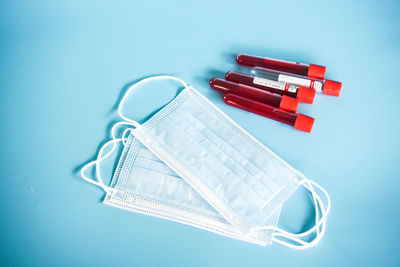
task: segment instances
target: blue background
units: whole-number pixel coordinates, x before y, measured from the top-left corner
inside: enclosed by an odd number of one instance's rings
[[[42,265],[175,266],[180,265],[191,266],[338,266],[399,265],[400,173],[399,119],[400,35],[400,1],[273,1],[12,1],[0,3],[0,97],[1,131],[0,167],[1,183],[0,206],[0,266]],[[136,214],[101,204],[104,192],[80,179],[78,171],[82,164],[93,158],[99,145],[109,138],[109,126],[118,119],[115,106],[124,91],[134,81],[154,74],[169,74],[181,77],[197,88],[246,129],[289,163],[323,186],[330,193],[333,203],[326,234],[318,246],[307,250],[297,251],[277,245],[261,247],[152,217]],[[340,98],[318,95],[313,105],[301,104],[298,112],[316,117],[312,134],[302,133],[282,124],[224,105],[219,94],[208,87],[208,79],[231,70],[250,71],[236,65],[233,58],[235,53],[249,53],[290,60],[327,65],[327,78],[344,82]],[[142,121],[145,117],[173,97],[176,86],[168,81],[141,88],[130,98],[129,115]],[[313,211],[304,191],[299,190],[286,204],[279,224],[290,231],[300,231],[310,225]],[[114,164],[111,158],[104,164],[104,175],[110,178]]]

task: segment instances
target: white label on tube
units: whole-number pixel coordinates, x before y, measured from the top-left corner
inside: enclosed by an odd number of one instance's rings
[[[316,81],[314,83],[313,90],[314,88],[317,92],[321,93],[322,92],[322,88],[323,86],[322,82]]]
[[[288,83],[280,82],[259,77],[254,77],[253,82],[255,84],[264,86],[280,90],[285,91],[293,92],[294,93],[297,91],[298,87],[299,86],[293,85],[289,85]]]
[[[309,79],[296,77],[287,75],[279,74],[278,79],[279,82],[287,83],[292,84],[299,85],[297,86],[302,86],[314,89],[318,92],[321,92],[322,90],[322,83],[318,81],[311,80]]]
[[[278,79],[279,82],[289,83],[291,84],[295,84],[300,86],[309,87],[311,86],[311,80],[297,77],[295,77],[287,75],[279,74]]]

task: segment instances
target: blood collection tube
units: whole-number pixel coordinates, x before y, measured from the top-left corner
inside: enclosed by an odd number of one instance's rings
[[[242,73],[233,71],[226,72],[225,78],[226,80],[247,85],[282,95],[285,95],[296,98],[301,102],[312,104],[314,99],[315,94],[315,90],[310,88],[301,86],[293,85],[286,83],[279,82]]]
[[[281,95],[273,93],[260,89],[246,85],[232,82],[228,81],[218,78],[212,78],[209,83],[210,87],[225,94],[226,93],[234,93],[243,97],[259,101],[261,102],[280,109],[295,113],[297,109],[299,101],[295,98],[290,97],[285,95]]]
[[[263,116],[272,119],[292,126],[296,129],[307,132],[311,132],[312,127],[315,119],[311,117],[301,114],[296,114],[285,111],[263,103],[253,100],[231,93],[224,94],[224,102],[229,105]]]
[[[313,64],[307,64],[295,62],[281,60],[264,57],[261,57],[244,54],[239,54],[236,58],[237,63],[241,65],[252,67],[258,66],[271,69],[284,71],[286,72],[295,74],[323,80],[325,75],[326,68],[327,67]]]
[[[335,81],[326,79],[325,81],[317,79],[309,78],[284,72],[265,68],[258,67],[254,67],[251,72],[257,77],[263,78],[280,82],[301,86],[308,87],[313,89],[317,92],[329,95],[339,97],[342,84],[343,83]]]

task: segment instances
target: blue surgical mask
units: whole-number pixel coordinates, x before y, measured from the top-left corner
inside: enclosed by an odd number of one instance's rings
[[[277,156],[237,124],[197,91],[178,78],[166,76],[145,79],[132,86],[122,100],[118,109],[119,113],[122,118],[136,127],[131,133],[158,158],[172,169],[177,175],[181,177],[233,227],[245,235],[250,235],[263,230],[274,230],[274,240],[282,244],[297,248],[305,248],[316,244],[322,236],[325,230],[325,220],[330,207],[329,197],[321,187],[308,179]],[[122,108],[128,96],[136,86],[155,79],[171,79],[181,82],[185,88],[167,105],[142,125],[122,114]],[[292,234],[274,226],[269,225],[271,216],[300,185],[304,185],[312,194],[316,210],[316,225],[305,233],[297,234]],[[319,189],[327,197],[328,205],[325,209],[320,197],[316,193],[315,188]],[[308,242],[300,238],[312,233],[316,234],[315,240]],[[286,238],[296,243],[285,242]],[[115,190],[111,194],[118,194]]]
[[[188,225],[236,239],[264,246],[272,242],[273,230],[261,230],[246,234],[241,232],[227,221],[217,212],[192,188],[181,178],[143,145],[131,134],[127,138],[123,137],[132,129],[127,129],[121,138],[115,138],[114,130],[125,123],[119,122],[112,129],[113,139],[102,147],[95,162],[96,166],[97,177],[101,186],[107,193],[103,203],[116,207],[134,212],[148,215]],[[101,177],[99,163],[113,151],[117,142],[122,142],[124,146],[115,172],[110,187],[104,185]],[[272,227],[276,226],[281,211],[280,206],[269,218],[267,224]],[[111,144],[115,146],[103,157],[103,151]],[[85,167],[82,173],[84,178],[88,179],[84,174]],[[87,180],[94,183],[92,180]]]
[[[113,192],[106,195],[103,203],[136,212],[145,214],[193,226],[222,235],[261,245],[265,245],[272,242],[272,230],[265,230],[255,231],[249,234],[243,234],[228,222],[218,213],[192,188],[179,176],[166,165],[136,139],[131,135],[129,135],[112,182]],[[279,217],[280,207],[267,219],[267,225],[275,226]]]

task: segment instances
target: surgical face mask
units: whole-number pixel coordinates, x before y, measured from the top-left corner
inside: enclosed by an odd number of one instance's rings
[[[121,117],[136,127],[132,132],[135,137],[176,173],[181,177],[228,222],[245,234],[263,230],[275,230],[274,240],[282,244],[296,248],[304,248],[316,244],[322,236],[325,230],[325,220],[330,207],[329,197],[321,187],[309,180],[278,157],[233,121],[198,92],[178,78],[161,76],[146,79],[132,86],[122,100],[118,109]],[[167,78],[181,82],[185,88],[178,96],[146,122],[141,125],[122,114],[122,107],[128,96],[136,86],[148,81]],[[315,226],[302,234],[292,234],[274,226],[268,225],[269,218],[296,189],[300,185],[304,185],[312,194],[316,210],[316,219]],[[320,197],[316,193],[314,188],[319,188],[326,196],[329,205],[325,208]],[[317,236],[310,242],[300,239],[312,233]],[[290,239],[294,244],[284,241]]]
[[[272,230],[265,230],[255,231],[249,234],[244,234],[230,224],[218,213],[192,188],[180,177],[137,140],[131,134],[124,142],[125,145],[111,184],[111,190],[108,191],[103,203],[113,206],[139,213],[145,214],[189,225],[222,235],[256,244],[261,245],[265,245],[272,242]],[[279,217],[280,207],[267,219],[267,225],[275,226]]]

